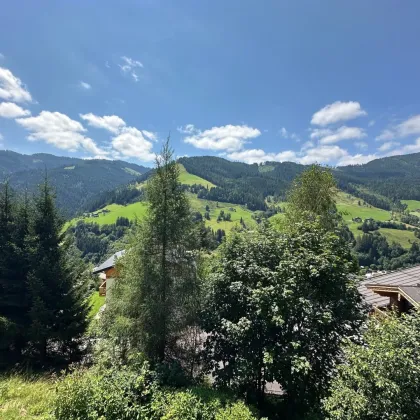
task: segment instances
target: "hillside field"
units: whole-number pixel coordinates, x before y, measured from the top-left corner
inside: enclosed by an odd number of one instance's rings
[[[178,164],[178,166],[180,170],[180,175],[179,179],[181,183],[181,184],[188,185],[192,185],[196,184],[201,185],[207,188],[208,187],[209,189],[215,187],[216,185],[200,177],[187,172],[185,168],[182,164]]]

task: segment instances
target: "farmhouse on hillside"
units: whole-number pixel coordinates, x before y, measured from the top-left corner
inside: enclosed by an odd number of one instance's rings
[[[99,296],[106,296],[107,292],[111,289],[114,279],[116,273],[115,269],[116,261],[120,258],[125,254],[125,249],[114,254],[99,266],[93,269],[93,274],[98,274],[103,281],[99,288]]]

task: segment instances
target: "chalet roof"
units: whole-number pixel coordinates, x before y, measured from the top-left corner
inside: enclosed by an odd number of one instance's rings
[[[99,273],[115,266],[117,259],[121,257],[125,254],[125,250],[123,250],[117,252],[110,257],[104,262],[97,267],[96,266],[93,270],[93,274]]]
[[[420,265],[414,267],[396,271],[378,276],[362,281],[358,289],[364,298],[366,303],[369,305],[377,307],[387,306],[389,303],[389,298],[381,296],[366,287],[368,285],[398,286],[408,294],[413,296],[413,300],[420,301],[420,288],[416,287],[420,282]]]

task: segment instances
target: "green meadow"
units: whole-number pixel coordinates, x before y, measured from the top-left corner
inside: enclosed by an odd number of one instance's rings
[[[216,185],[202,178],[192,174],[188,173],[185,168],[182,164],[178,164],[178,165],[180,172],[180,177],[179,177],[181,184],[188,185],[192,185],[196,184],[201,185],[207,188],[208,187],[209,189],[216,186]]]

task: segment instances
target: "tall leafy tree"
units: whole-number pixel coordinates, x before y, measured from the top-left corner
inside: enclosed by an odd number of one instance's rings
[[[54,201],[54,197],[46,179],[34,203],[33,216],[29,234],[31,250],[30,271],[28,277],[28,284],[31,305],[29,314],[30,318],[29,336],[35,355],[42,363],[46,362],[48,357],[56,356],[71,360],[76,355],[82,340],[82,336],[86,328],[88,308],[84,294],[83,282],[80,269],[68,252],[69,248],[62,233],[62,220],[57,211]]]
[[[335,180],[330,170],[319,165],[312,165],[310,168],[300,174],[293,182],[287,197],[288,205],[286,209],[286,218],[291,225],[296,221],[301,220],[313,220],[318,217],[322,227],[329,230],[333,229],[337,224],[340,219],[336,206],[336,197],[338,192]]]
[[[342,339],[356,333],[363,317],[361,300],[353,274],[357,267],[348,246],[339,236],[325,230],[319,222],[297,222],[293,233],[281,233],[264,224],[253,232],[235,232],[221,247],[209,275],[210,292],[205,307],[202,324],[208,335],[206,347],[211,370],[219,384],[233,386],[254,396],[262,404],[266,382],[277,381],[285,391],[289,416],[302,415],[318,404],[328,387],[328,383],[340,352]]]
[[[420,355],[419,351],[420,335],[420,314],[416,312],[411,315],[405,315],[398,317],[394,314],[388,313],[386,317],[370,317],[368,326],[361,343],[348,342],[345,348],[344,357],[332,382],[331,394],[324,402],[324,408],[329,419],[366,419],[370,420],[393,419],[412,419],[419,418],[420,406]]]
[[[199,287],[195,249],[196,243],[188,198],[179,181],[179,170],[168,140],[163,147],[161,153],[156,159],[156,169],[147,184],[146,190],[149,206],[146,218],[138,227],[138,231],[132,245],[119,270],[119,276],[111,293],[108,316],[113,326],[112,330],[121,346],[130,342],[130,347],[141,351],[153,362],[162,362],[170,358],[177,341],[188,325],[192,325],[197,311],[197,295]]]

